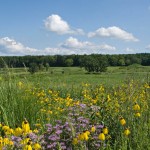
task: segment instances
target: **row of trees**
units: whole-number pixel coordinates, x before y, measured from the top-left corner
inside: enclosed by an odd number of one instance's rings
[[[42,68],[44,66],[56,66],[54,67],[61,66],[65,67],[72,66],[76,66],[85,67],[86,70],[90,72],[98,72],[105,71],[107,66],[126,66],[131,65],[136,63],[137,64],[148,66],[150,65],[150,53],[143,53],[139,54],[128,54],[108,55],[95,54],[87,55],[65,55],[45,56],[4,56],[0,58],[0,68],[2,68],[6,66],[6,63],[8,67],[15,67],[13,68],[20,67],[24,67],[24,66],[28,67],[32,66],[36,64],[39,68]]]

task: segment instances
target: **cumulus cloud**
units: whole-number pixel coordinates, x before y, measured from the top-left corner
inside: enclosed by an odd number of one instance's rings
[[[135,50],[130,48],[126,48],[125,51],[127,53],[135,53]]]
[[[75,53],[75,52],[68,49],[58,48],[51,48],[49,47],[42,50],[37,49],[24,46],[22,43],[15,41],[15,40],[8,37],[3,37],[5,38],[0,38],[0,55],[9,56],[14,56],[31,55],[54,55],[59,54],[66,55],[70,54]]]
[[[8,37],[3,37],[5,38],[1,38],[0,41],[0,51],[2,54],[15,55],[21,55],[30,54],[28,55],[35,53],[37,53],[38,50],[33,48],[27,47],[20,43],[15,41],[15,40]]]
[[[28,47],[19,42],[15,41],[15,40],[8,37],[3,37],[5,38],[0,38],[0,55],[7,56],[15,56],[32,55],[58,55],[56,54],[62,55],[79,54],[83,54],[100,53],[110,53],[116,50],[117,49],[113,46],[106,44],[97,45],[88,41],[82,42],[77,39],[72,37],[68,38],[65,42],[60,44],[56,47],[55,48],[49,47],[42,49],[43,50]]]
[[[120,39],[126,41],[131,41],[135,42],[140,41],[131,34],[133,33],[129,33],[125,31],[118,27],[114,26],[106,28],[103,28],[105,27],[100,28],[93,32],[89,32],[88,35],[88,37],[93,37],[97,36],[104,37],[112,37]]]
[[[48,47],[43,50],[45,56],[46,55],[68,55],[75,54],[77,53],[73,50],[62,48],[54,48]]]
[[[114,51],[117,49],[113,46],[112,46],[105,44],[97,45],[93,43],[87,41],[83,42],[82,42],[75,38],[71,37],[69,38],[63,43],[59,45],[63,48],[74,50],[78,50],[80,54],[81,53],[84,53],[86,50],[86,54],[87,52],[90,53],[97,53],[105,51]]]
[[[145,48],[150,50],[150,45],[146,46],[147,47]]]
[[[54,14],[50,15],[52,16],[47,17],[45,21],[44,20],[45,28],[50,31],[55,32],[58,34],[84,34],[84,31],[81,29],[72,29],[69,24],[58,15]]]

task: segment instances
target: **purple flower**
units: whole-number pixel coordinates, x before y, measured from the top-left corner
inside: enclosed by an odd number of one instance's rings
[[[86,104],[80,104],[81,109],[82,108],[86,108]]]
[[[87,125],[83,123],[81,124],[79,124],[78,127],[80,128],[81,127],[85,128]]]
[[[97,125],[96,127],[97,129],[101,129],[104,128],[104,125]]]
[[[60,120],[56,120],[56,123],[61,124],[63,122]]]
[[[70,127],[66,127],[66,130],[70,132],[71,130],[71,128]]]
[[[101,144],[97,143],[94,145],[98,148],[101,146],[99,145]]]
[[[20,142],[22,140],[21,137],[12,136],[12,138],[11,136],[12,141],[16,142]]]
[[[61,148],[62,150],[66,149],[66,146],[61,146]]]
[[[56,135],[51,135],[47,138],[52,141],[56,141],[60,139],[61,138]]]
[[[38,137],[36,134],[32,133],[30,133],[29,136],[30,139],[32,139],[32,141],[36,141]]]
[[[52,125],[51,124],[47,124],[45,125],[49,128],[52,128]]]
[[[62,130],[58,130],[57,129],[56,134],[58,134],[58,135],[62,133]]]

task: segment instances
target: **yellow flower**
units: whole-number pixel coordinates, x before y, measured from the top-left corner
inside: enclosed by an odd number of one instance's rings
[[[89,139],[88,134],[89,136],[89,131],[87,132],[88,131],[84,132],[78,135],[78,140],[85,141],[83,140],[87,141]]]
[[[78,144],[78,139],[77,138],[73,138],[72,144],[74,145]]]
[[[12,145],[10,146],[14,145],[13,141],[9,141],[9,145]]]
[[[30,139],[28,136],[27,138],[23,139],[20,143],[22,144],[26,144],[29,143]]]
[[[34,133],[38,133],[39,132],[38,129],[34,129],[33,131]]]
[[[104,141],[105,139],[105,134],[104,133],[100,133],[98,137],[100,140]]]
[[[86,132],[84,134],[83,132],[84,138],[84,140],[87,141],[89,139],[88,134],[90,133]]]
[[[34,125],[39,128],[42,126],[40,125],[42,124],[38,123]]]
[[[15,133],[13,132],[15,131],[11,128],[9,128],[4,132],[8,135]]]
[[[4,141],[0,140],[0,150],[4,149],[3,148],[3,142]]]
[[[2,130],[6,132],[7,131],[9,130],[9,126],[4,125],[3,127],[2,125]]]
[[[110,95],[107,95],[107,101],[110,101],[111,100]]]
[[[126,123],[125,119],[121,117],[120,120],[120,124],[124,126]]]
[[[41,149],[41,145],[39,143],[35,143],[33,146],[34,150],[40,150]]]
[[[124,133],[127,137],[130,133],[130,131],[127,127],[124,132]]]
[[[94,126],[91,128],[91,132],[95,132],[96,130],[95,126]]]
[[[27,120],[25,119],[22,123],[22,128],[24,133],[29,133],[30,131],[30,126]]]
[[[22,129],[19,127],[17,127],[14,131],[14,135],[16,136],[20,136],[22,133]]]
[[[78,135],[78,139],[82,141],[83,139],[84,141],[84,134],[82,133]]]
[[[86,131],[85,132],[89,137],[90,133],[88,130]]]
[[[96,116],[100,116],[100,113],[98,112],[97,111]]]
[[[137,111],[140,110],[140,106],[136,103],[133,107],[133,110]]]
[[[20,87],[24,86],[23,85],[23,84],[20,80],[18,83],[19,88]]]
[[[142,115],[138,112],[136,113],[135,114],[136,117],[140,117]]]
[[[4,138],[3,141],[4,145],[8,145],[9,143],[9,139],[8,138]]]
[[[23,149],[24,150],[32,150],[32,148],[30,144],[29,143],[26,145],[25,146]]]
[[[108,133],[108,128],[106,127],[103,128],[103,132],[106,136]]]

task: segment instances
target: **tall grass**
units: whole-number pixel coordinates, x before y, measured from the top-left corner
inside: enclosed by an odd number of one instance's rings
[[[142,72],[134,72],[130,71],[126,68],[109,68],[108,72],[100,74],[84,74],[80,68],[53,68],[53,74],[50,72],[43,73],[43,72],[31,75],[25,71],[21,70],[19,71],[23,73],[16,73],[15,69],[6,68],[0,76],[0,122],[13,128],[17,125],[21,125],[21,124],[25,117],[29,122],[32,128],[34,128],[36,123],[40,123],[42,127],[41,132],[45,130],[45,124],[50,123],[56,125],[55,121],[58,119],[64,122],[68,119],[68,115],[70,112],[70,108],[79,104],[77,103],[84,104],[88,107],[82,111],[78,111],[79,115],[80,116],[86,117],[91,121],[92,125],[101,124],[107,126],[109,130],[109,134],[111,138],[105,141],[106,146],[100,148],[102,149],[127,150],[142,150],[140,149],[148,150],[150,146],[149,141],[150,136],[149,132],[150,128],[150,114],[149,110],[150,102],[149,100],[150,96],[149,73],[147,71],[149,68]],[[84,141],[80,146],[78,145],[73,148],[84,150],[88,144]],[[122,117],[127,121],[125,126],[120,125],[119,117]],[[139,104],[141,109],[137,112],[133,109],[135,102]],[[131,132],[130,136],[124,136],[124,131],[127,127]],[[95,106],[99,109],[95,112],[89,107]],[[135,113],[140,113],[140,117],[135,117]],[[60,69],[65,70],[63,74]],[[142,68],[143,71],[146,68]],[[84,132],[84,128],[82,132]]]

